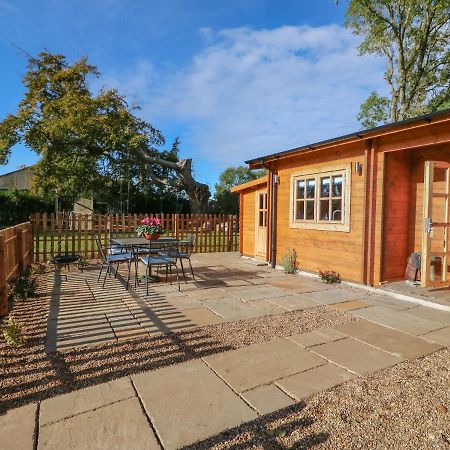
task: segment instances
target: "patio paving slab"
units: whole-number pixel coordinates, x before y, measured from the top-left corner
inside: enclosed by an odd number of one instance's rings
[[[446,326],[450,326],[450,312],[435,309],[424,306],[419,306],[406,310],[405,314],[412,315],[436,322]]]
[[[92,410],[135,396],[134,390],[128,378],[123,378],[113,381],[82,389],[48,399],[42,401],[40,411],[40,426],[47,425],[87,411]]]
[[[263,299],[267,299],[273,297],[279,297],[290,293],[280,288],[275,287],[266,285],[262,285],[260,286],[256,286],[249,289],[239,290],[231,294],[245,301],[258,300]]]
[[[173,309],[180,310],[195,309],[201,307],[201,303],[196,300],[190,298],[186,296],[182,297],[166,298],[149,302],[151,306],[155,311],[160,311]]]
[[[349,313],[378,323],[413,335],[419,335],[436,330],[443,327],[442,324],[409,314],[400,310],[395,310],[382,306],[376,306],[372,307],[353,311]]]
[[[224,353],[214,355],[204,358],[208,365],[226,381],[235,391],[240,393],[274,381],[281,378],[324,364],[325,360],[283,337],[275,340],[242,348]]]
[[[410,359],[418,358],[434,352],[442,348],[440,344],[434,344],[423,339],[371,322],[364,320],[358,321],[335,327],[340,332],[403,358]]]
[[[379,295],[375,296],[370,296],[363,300],[367,303],[374,306],[382,306],[390,308],[397,310],[404,310],[417,307],[417,304],[412,302],[397,299],[393,297],[386,295]]]
[[[320,330],[316,330],[310,333],[306,333],[290,336],[289,335],[288,339],[306,348],[326,343],[345,338],[345,335],[334,330],[327,332],[325,329],[323,332]]]
[[[116,449],[151,450],[160,448],[137,398],[129,398],[101,408],[83,413],[40,428],[38,450],[59,450],[64,449],[91,450]]]
[[[188,291],[187,295],[191,298],[197,300],[201,301],[210,300],[221,298],[223,298],[229,296],[225,291],[219,288],[209,288],[205,289],[199,290],[194,290]]]
[[[332,362],[351,371],[361,375],[367,373],[376,371],[396,364],[404,360],[404,359],[364,343],[351,338],[344,339],[316,346],[311,348],[312,351]]]
[[[37,403],[34,403],[18,408],[10,410],[4,415],[0,415],[0,436],[1,434],[0,446],[6,450],[34,450],[34,436],[37,408]]]
[[[284,313],[289,311],[289,310],[269,301],[264,299],[260,300],[256,300],[247,302],[249,305],[254,306],[263,310],[271,314],[279,314]]]
[[[176,449],[238,425],[243,422],[256,418],[257,414],[241,399],[202,361],[198,360],[170,367],[132,376],[135,387],[154,426],[163,444],[165,449]]]
[[[428,333],[421,335],[422,338],[441,344],[445,346],[450,347],[450,327],[446,327],[439,330]]]
[[[205,306],[206,306],[215,313],[221,316],[228,321],[237,321],[260,317],[267,315],[268,313],[256,307],[244,302],[237,298],[229,299],[228,297],[223,299],[216,299],[203,302]]]
[[[278,305],[290,311],[294,311],[306,309],[319,306],[319,303],[316,302],[304,297],[302,294],[291,294],[281,297],[277,297],[268,299],[268,301]]]
[[[267,414],[294,404],[294,401],[287,395],[273,384],[268,384],[245,392],[241,394],[241,397],[245,399],[248,403],[262,415]]]
[[[330,307],[339,311],[344,311],[342,312],[358,309],[360,309],[372,306],[372,305],[364,301],[358,300],[352,300],[347,302],[332,304]]]
[[[353,300],[361,300],[366,298],[365,294],[351,291],[344,288],[329,288],[331,289],[303,294],[306,298],[318,302],[319,304],[326,305],[345,302]]]
[[[280,388],[298,401],[306,398],[313,394],[326,390],[342,383],[355,377],[354,374],[333,364],[328,363],[326,364],[307,371],[284,378],[275,382]]]
[[[294,276],[285,279],[268,281],[271,286],[277,287],[288,290],[298,293],[303,293],[312,292],[330,289],[330,285],[327,285],[319,281],[314,280],[310,280]]]

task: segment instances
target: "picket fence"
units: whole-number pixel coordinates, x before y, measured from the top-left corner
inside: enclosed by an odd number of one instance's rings
[[[53,213],[36,213],[31,216],[31,221],[33,237],[33,262],[45,262],[56,255],[66,253],[79,255],[86,259],[99,258],[98,250],[95,243],[95,236],[99,236],[102,242],[106,247],[111,237],[131,237],[136,236],[136,229],[145,215],[129,214],[97,214]],[[183,239],[189,234],[195,236],[195,253],[239,251],[239,229],[238,216],[230,215],[189,214],[149,214],[150,217],[160,218],[166,235]]]
[[[8,283],[14,278],[18,277],[23,274],[26,269],[30,266],[32,259],[32,250],[33,246],[31,222],[27,222],[15,226],[0,230],[0,316],[8,315]]]

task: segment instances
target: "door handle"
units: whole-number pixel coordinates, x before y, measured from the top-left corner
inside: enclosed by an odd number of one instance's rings
[[[425,233],[431,233],[433,230],[433,223],[431,218],[425,218],[424,223],[424,229]]]

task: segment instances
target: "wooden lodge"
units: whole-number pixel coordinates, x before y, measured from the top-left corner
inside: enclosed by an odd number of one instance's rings
[[[450,110],[446,110],[261,157],[246,161],[250,168],[267,168],[268,176],[237,186],[231,190],[240,194],[240,254],[268,261],[275,267],[291,247],[297,251],[300,269],[315,272],[322,270],[333,270],[340,273],[343,279],[371,285],[378,285],[384,282],[404,279],[407,260],[412,252],[421,252],[421,282],[423,286],[450,285],[450,194]]]

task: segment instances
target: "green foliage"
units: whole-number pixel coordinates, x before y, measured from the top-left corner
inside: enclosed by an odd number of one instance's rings
[[[24,300],[35,295],[37,288],[36,280],[27,276],[23,276],[16,279],[13,289],[13,296],[21,299]]]
[[[267,174],[266,170],[250,170],[248,167],[242,166],[230,167],[224,170],[220,176],[218,182],[215,186],[215,197],[211,204],[211,208],[212,212],[220,214],[239,214],[239,200],[238,195],[230,192],[230,189],[235,186],[261,177]]]
[[[299,265],[298,263],[298,259],[296,250],[292,248],[290,248],[285,256],[283,256],[281,261],[281,265],[284,271],[285,272],[289,274],[293,274],[297,273]]]
[[[326,271],[319,271],[319,277],[321,281],[327,284],[334,284],[341,283],[341,279],[340,274],[334,271],[328,270]]]
[[[38,275],[43,274],[47,272],[47,265],[43,263],[36,263],[32,265],[31,269],[31,273],[34,275]]]
[[[385,58],[387,65],[385,77],[390,93],[389,99],[372,93],[362,106],[358,117],[362,124],[371,126],[390,121],[394,122],[428,112],[445,108],[450,100],[450,48],[448,44],[450,40],[450,0],[350,0],[346,15],[346,26],[352,29],[354,33],[364,38],[359,48],[360,54],[374,54]]]
[[[8,321],[1,327],[2,333],[6,342],[8,346],[15,347],[20,347],[24,345],[25,341],[23,336],[22,329],[19,323],[15,321],[12,315],[9,315]]]
[[[30,214],[39,211],[54,212],[54,204],[49,200],[45,200],[39,195],[25,191],[12,190],[10,191],[0,191],[0,225],[5,226],[20,223],[29,220]]]
[[[372,128],[377,126],[381,124],[385,124],[389,122],[390,114],[390,100],[386,97],[379,96],[374,90],[366,100],[360,107],[360,111],[357,117],[361,124],[366,128]]]
[[[81,257],[78,261],[78,269],[82,271],[87,267],[89,266],[89,263],[85,258]]]

